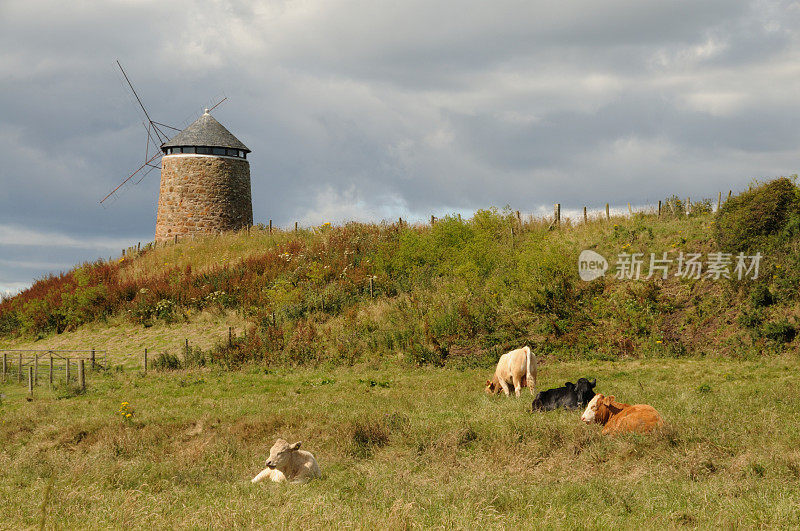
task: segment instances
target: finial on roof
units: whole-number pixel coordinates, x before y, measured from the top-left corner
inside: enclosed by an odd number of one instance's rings
[[[204,114],[209,114],[209,109],[207,108],[204,109]]]

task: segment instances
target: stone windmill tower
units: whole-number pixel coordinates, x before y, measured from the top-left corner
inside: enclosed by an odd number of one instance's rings
[[[250,150],[205,110],[204,114],[185,129],[161,145],[162,157],[162,168],[155,237],[156,242],[191,235],[236,230],[250,226],[253,222],[249,163],[246,157]]]

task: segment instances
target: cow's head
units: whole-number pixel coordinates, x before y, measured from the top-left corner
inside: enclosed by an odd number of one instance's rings
[[[497,394],[501,389],[499,382],[496,377],[491,380],[486,380],[485,393],[490,395]]]
[[[271,448],[269,456],[266,461],[266,466],[271,469],[282,468],[288,461],[292,453],[300,448],[302,442],[297,442],[293,444],[289,444],[286,440],[279,438]]]
[[[605,397],[601,394],[596,394],[589,402],[584,412],[581,417],[582,422],[591,423],[595,420],[596,416],[597,410],[601,402]]]
[[[587,378],[580,378],[574,388],[576,394],[580,405],[588,404],[595,395],[594,388],[596,385],[596,379],[594,379],[590,382]]]

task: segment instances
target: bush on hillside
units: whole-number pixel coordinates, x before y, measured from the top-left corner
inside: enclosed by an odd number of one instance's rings
[[[151,366],[153,370],[165,371],[182,369],[182,364],[179,358],[173,354],[164,352],[158,355],[153,362]]]
[[[800,234],[800,190],[791,179],[783,177],[769,182],[731,198],[722,205],[716,217],[715,234],[717,242],[722,250],[734,253],[756,251],[764,252],[780,244],[782,240]]]

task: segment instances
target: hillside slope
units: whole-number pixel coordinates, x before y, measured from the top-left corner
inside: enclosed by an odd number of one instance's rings
[[[205,339],[201,356],[230,366],[252,360],[273,364],[353,363],[359,360],[389,356],[417,364],[452,364],[463,366],[489,363],[500,351],[527,341],[541,352],[563,357],[675,356],[713,354],[746,356],[797,348],[798,317],[800,194],[793,181],[782,177],[728,200],[719,213],[710,213],[709,201],[687,207],[673,197],[660,218],[651,212],[554,226],[546,220],[520,220],[511,210],[481,210],[469,221],[449,216],[431,225],[359,224],[270,233],[264,227],[130,253],[117,261],[85,264],[66,273],[38,281],[28,290],[0,304],[0,347],[42,344],[69,345],[88,326],[97,329],[125,322],[128,335],[145,329],[178,326],[185,336],[193,329],[209,329],[209,320],[220,319],[220,346],[213,349]],[[588,248],[607,258],[611,269],[601,278],[586,283],[578,277],[578,256]],[[699,253],[703,268],[699,278],[678,277],[680,254]],[[615,278],[616,268],[633,253],[643,253],[640,278]],[[753,270],[737,279],[736,255],[762,255],[757,279]],[[227,347],[226,320],[235,311],[240,329],[246,321],[250,330]],[[717,280],[709,269],[716,252],[730,253],[725,271]],[[650,256],[672,260],[666,280],[657,269],[649,280]]]

